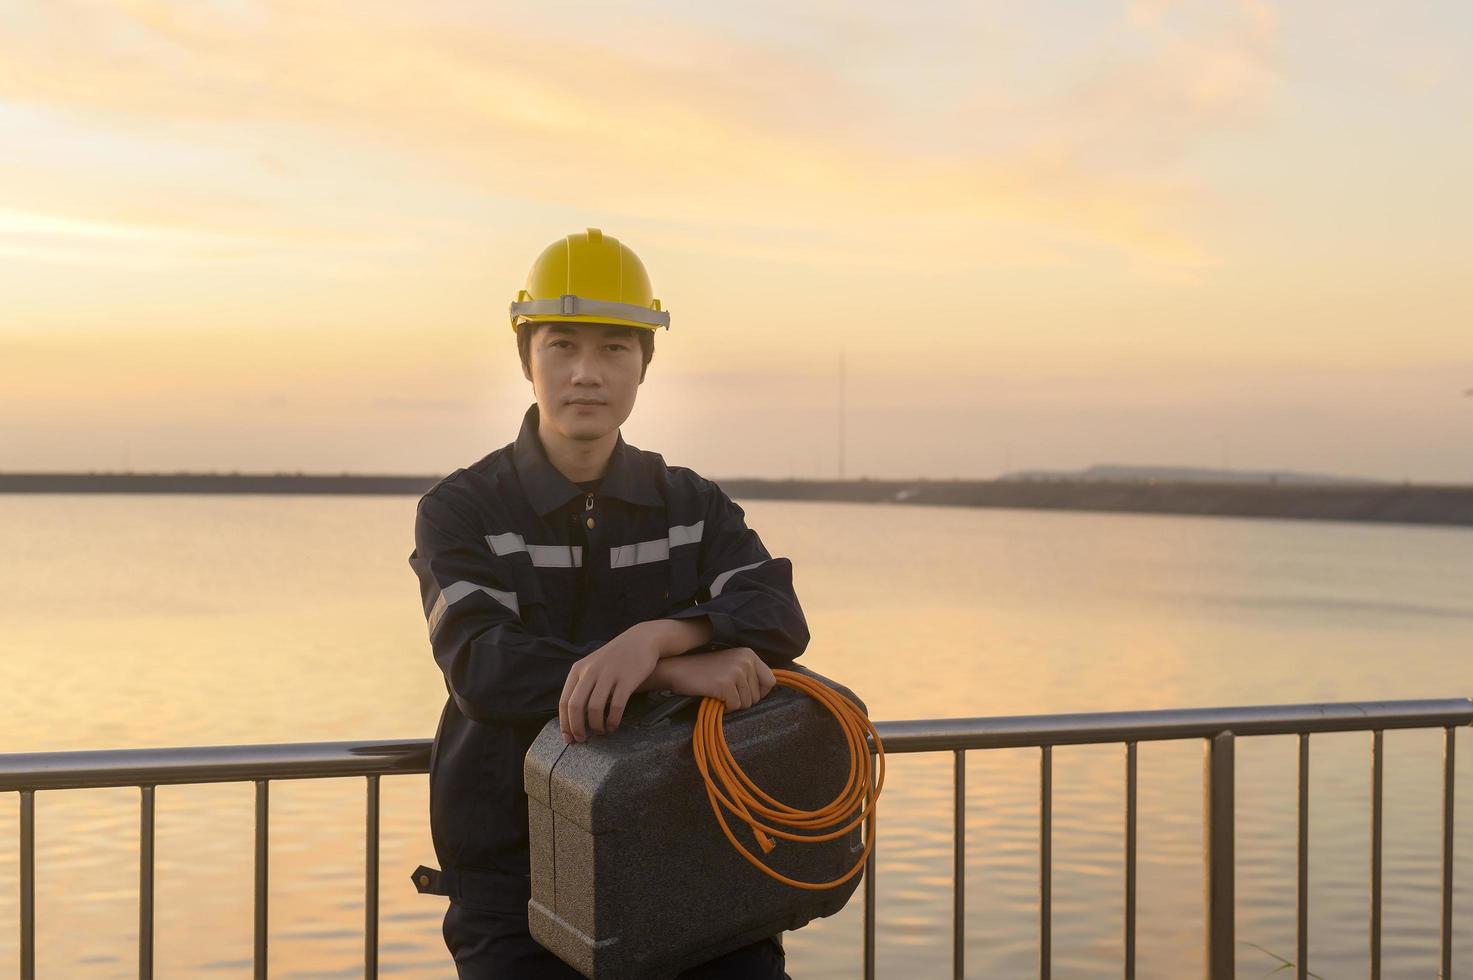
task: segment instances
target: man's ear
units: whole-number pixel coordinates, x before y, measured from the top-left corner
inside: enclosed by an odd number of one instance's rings
[[[534,354],[533,347],[537,325],[522,324],[517,327],[517,343],[519,358],[522,365],[524,378],[529,382],[533,381],[530,365]]]

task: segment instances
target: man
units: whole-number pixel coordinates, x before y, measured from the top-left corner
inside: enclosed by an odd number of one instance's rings
[[[801,655],[809,637],[786,558],[771,558],[736,506],[711,482],[624,443],[620,434],[653,354],[654,329],[669,324],[641,262],[629,248],[593,228],[554,243],[539,256],[510,313],[524,372],[536,395],[514,443],[447,477],[420,500],[410,563],[418,576],[434,655],[449,691],[431,757],[431,825],[442,872],[417,871],[417,888],[451,897],[443,932],[462,979],[576,980],[579,976],[528,935],[529,855],[522,759],[544,723],[557,716],[565,742],[581,741],[618,728],[629,697],[639,690],[664,690],[723,699],[729,712],[751,706],[775,686],[771,669]],[[774,936],[685,972],[685,978],[785,978],[782,946]]]

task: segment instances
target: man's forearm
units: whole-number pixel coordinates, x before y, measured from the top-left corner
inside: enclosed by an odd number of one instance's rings
[[[635,690],[642,691],[655,691],[672,689],[671,673],[675,668],[671,659],[710,643],[714,631],[707,617],[699,617],[685,620],[658,620],[640,625],[656,629],[655,644],[659,657],[652,671]]]
[[[662,658],[643,682],[635,690],[642,692],[671,690],[674,686],[671,679],[673,663],[672,658]]]
[[[703,646],[711,642],[713,635],[713,628],[708,618],[703,616],[688,619],[672,620],[667,619],[653,621],[647,625],[657,628],[656,649],[661,659],[680,655]]]

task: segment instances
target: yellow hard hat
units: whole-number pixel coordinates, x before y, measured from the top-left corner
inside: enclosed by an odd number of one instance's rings
[[[670,317],[653,294],[648,274],[636,254],[616,239],[604,236],[599,229],[589,228],[586,233],[569,235],[547,247],[533,264],[524,287],[509,307],[512,329],[525,322],[560,322],[612,324],[653,330],[658,327],[669,328]]]

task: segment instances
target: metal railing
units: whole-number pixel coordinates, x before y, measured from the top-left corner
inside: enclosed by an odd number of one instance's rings
[[[1201,739],[1204,744],[1204,975],[1212,980],[1234,977],[1234,746],[1239,736],[1298,735],[1297,977],[1307,977],[1309,736],[1329,732],[1371,731],[1371,824],[1369,945],[1372,980],[1381,977],[1383,731],[1391,729],[1444,728],[1440,976],[1451,977],[1455,731],[1473,723],[1473,700],[1450,699],[881,722],[876,724],[887,754],[953,752],[954,817],[952,956],[954,978],[964,977],[966,753],[973,750],[1032,747],[1040,749],[1039,976],[1051,978],[1052,878],[1052,748],[1059,745],[1120,744],[1125,746],[1124,911],[1124,977],[1135,977],[1137,746],[1140,741]],[[139,976],[148,979],[153,972],[155,786],[249,781],[255,783],[254,974],[264,979],[267,969],[269,786],[272,780],[360,776],[366,779],[365,920],[364,973],[370,979],[378,976],[380,777],[428,772],[430,740],[320,743],[0,755],[0,791],[20,794],[20,963],[22,980],[33,980],[35,971],[35,795],[38,791],[129,786],[140,788]],[[863,976],[872,980],[875,971],[876,857],[873,850],[863,879]]]

